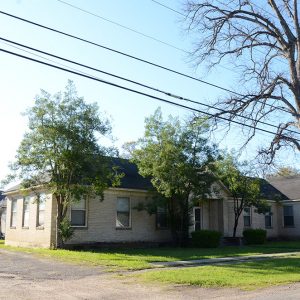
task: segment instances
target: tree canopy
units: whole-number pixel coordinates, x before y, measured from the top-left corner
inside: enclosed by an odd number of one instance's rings
[[[23,187],[33,190],[38,186],[44,186],[51,191],[56,198],[58,207],[57,218],[57,233],[61,224],[66,228],[65,218],[68,208],[72,202],[92,194],[97,195],[103,199],[103,192],[110,184],[117,184],[120,176],[112,167],[108,157],[114,154],[112,150],[99,144],[99,137],[108,135],[111,130],[109,120],[99,115],[97,104],[87,104],[82,97],[78,96],[74,85],[70,80],[63,93],[59,93],[53,96],[44,90],[36,97],[34,106],[25,113],[29,119],[29,128],[25,134],[17,152],[16,160],[12,166],[12,168],[22,181]]]
[[[248,130],[247,142],[258,132],[256,128],[262,128],[274,132],[269,142],[259,149],[259,153],[263,155],[268,163],[272,162],[279,149],[290,148],[300,151],[300,35],[299,8],[297,0],[240,1],[224,0],[186,0],[186,8],[188,29],[195,33],[195,47],[193,56],[197,63],[207,62],[211,68],[225,61],[227,67],[230,63],[240,75],[240,83],[235,85],[234,92],[215,102],[216,107],[221,108],[222,112],[216,112],[216,117],[221,115],[231,120],[235,120],[253,126],[243,128]]]
[[[210,170],[218,152],[216,147],[209,143],[207,134],[209,127],[205,119],[201,118],[196,118],[187,121],[181,124],[179,120],[171,117],[165,122],[159,108],[153,115],[146,119],[144,137],[138,141],[132,152],[133,160],[137,165],[141,175],[150,177],[153,185],[156,189],[165,199],[169,212],[171,229],[175,238],[185,240],[188,235],[188,227],[190,224],[190,209],[195,203],[207,198],[210,192],[211,184],[214,178]]]
[[[261,198],[260,187],[260,179],[256,177],[253,177],[253,167],[248,161],[239,162],[237,154],[231,153],[232,154],[224,153],[223,159],[216,161],[216,169],[215,173],[219,180],[226,186],[230,193],[233,203],[234,220],[233,233],[233,237],[235,237],[240,217],[246,207],[255,207],[259,213],[263,213],[269,208],[265,200]]]

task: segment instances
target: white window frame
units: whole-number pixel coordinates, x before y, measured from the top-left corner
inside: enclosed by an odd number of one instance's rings
[[[88,209],[88,203],[87,199],[84,199],[80,200],[85,202],[85,209],[72,208],[72,203],[70,206],[70,212],[69,216],[72,229],[73,228],[87,228],[88,224],[88,213],[87,215]],[[85,211],[85,225],[72,225],[72,210],[81,211]]]
[[[12,228],[16,228],[17,224],[17,208],[18,200],[19,199],[15,198],[11,200],[11,209],[10,226]],[[15,207],[14,206],[13,202],[14,204],[15,202]],[[13,209],[15,208],[15,210]]]
[[[202,207],[198,206],[195,206],[193,209],[193,223],[194,231],[196,231],[196,216],[195,212],[197,208],[198,209],[200,210],[200,230],[201,230],[203,226],[202,225]]]
[[[154,225],[156,225],[156,229],[158,230],[162,230],[169,229],[168,214],[168,210],[166,206],[158,206],[156,210],[156,216],[155,220],[156,224]],[[158,222],[158,215],[161,214],[165,215],[166,221],[166,226],[157,226],[159,225]]]
[[[294,207],[292,204],[286,204],[288,205],[283,205],[282,213],[283,215],[283,224],[284,228],[291,228],[295,227],[295,222]],[[293,225],[285,225],[285,217],[291,217],[292,216],[293,218]],[[288,215],[286,216],[284,213],[284,207],[291,207],[292,209],[292,215]]]
[[[131,213],[132,215],[131,210],[131,198],[129,197],[123,196],[125,197],[120,196],[118,198],[117,196],[116,203],[116,210],[115,223],[116,229],[130,229],[132,228],[131,217],[132,219]],[[117,207],[118,203],[118,199],[125,199],[123,198],[128,199],[129,205],[129,223],[128,221],[129,225],[127,226],[119,226],[117,225],[118,217],[118,212]]]
[[[27,196],[23,198],[23,206],[22,223],[22,228],[29,228],[30,211],[30,196]],[[25,214],[28,213],[28,224],[25,224]],[[28,201],[27,210],[25,210],[26,206],[26,201]]]
[[[1,233],[5,235],[6,229],[6,223],[7,209],[8,208],[4,207],[2,212],[0,220],[1,228]]]
[[[243,213],[243,217],[244,227],[248,228],[251,227],[252,223],[252,212],[251,207],[247,207],[249,206],[245,207],[244,206]],[[245,225],[245,217],[249,217],[249,225]],[[245,209],[249,209],[249,215],[248,212],[246,215],[245,213]]]
[[[44,193],[40,193],[37,200],[37,210],[36,227],[39,228],[44,228],[45,224],[45,219],[46,213],[45,215],[46,209],[47,195]],[[41,197],[44,197],[44,209],[40,209],[40,201]],[[40,223],[40,217],[42,211],[44,213],[44,217],[43,224]]]
[[[265,220],[265,228],[268,229],[272,228],[273,226],[273,216],[272,211],[270,206],[270,210],[267,212],[266,212],[264,216]],[[266,221],[266,217],[269,217],[270,219],[270,224],[271,222],[270,226],[267,226]]]

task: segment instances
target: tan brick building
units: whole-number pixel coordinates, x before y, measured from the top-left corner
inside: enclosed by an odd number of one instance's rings
[[[127,163],[123,170],[125,175],[119,188],[110,188],[104,192],[104,202],[97,198],[85,199],[73,205],[69,210],[68,216],[74,229],[74,235],[68,243],[74,244],[87,243],[146,242],[166,242],[171,240],[171,235],[167,225],[166,212],[159,208],[156,214],[150,215],[144,211],[138,211],[136,208],[139,203],[149,201],[149,191],[150,183],[139,175],[136,168],[133,164]],[[6,244],[16,246],[43,247],[47,248],[55,246],[56,228],[56,202],[50,193],[42,189],[35,193],[20,193],[19,186],[6,191],[7,206],[6,223]],[[243,229],[248,228],[263,228],[267,230],[268,237],[300,237],[300,200],[290,198],[280,191],[280,186],[263,181],[262,189],[271,206],[270,212],[265,215],[256,213],[253,207],[246,208],[240,219],[236,236],[241,236]],[[211,199],[203,202],[193,208],[190,231],[202,229],[211,229],[220,231],[225,236],[232,236],[234,218],[233,209],[233,202],[227,190],[221,183],[215,184],[219,192]],[[295,180],[295,187],[300,181],[300,177]],[[36,198],[39,193],[39,202]]]

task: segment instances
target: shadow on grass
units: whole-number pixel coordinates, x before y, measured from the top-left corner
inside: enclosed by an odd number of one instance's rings
[[[256,246],[228,246],[210,249],[165,247],[157,248],[126,249],[98,249],[82,250],[82,252],[97,253],[106,256],[112,256],[116,260],[120,259],[135,260],[139,259],[147,262],[164,261],[190,260],[212,258],[238,256],[244,256],[262,254],[267,254],[285,252],[291,252],[300,251],[300,242],[294,242],[290,244],[289,242],[283,243],[278,243],[272,242],[264,245]]]
[[[233,264],[223,265],[222,264],[222,268],[233,269],[236,271],[243,270],[243,272],[264,274],[278,274],[287,273],[285,274],[295,273],[300,275],[300,256],[294,256],[296,257],[280,258],[275,258],[267,260],[263,260],[248,262],[239,263],[232,265]]]
[[[271,260],[238,263],[232,264],[215,265],[196,267],[173,269],[162,269],[150,271],[132,276],[134,276],[144,281],[150,281],[174,284],[195,285],[203,287],[224,287],[237,288],[245,290],[252,290],[277,285],[300,282],[300,256],[296,257],[286,258],[275,258]]]

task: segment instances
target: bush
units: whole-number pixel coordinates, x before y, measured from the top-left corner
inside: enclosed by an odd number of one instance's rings
[[[207,230],[202,230],[198,231],[195,231],[191,233],[192,237],[192,245],[196,247],[205,248],[215,248],[219,246],[221,237],[222,235],[221,233],[217,231]]]
[[[63,242],[64,243],[72,237],[74,233],[74,229],[71,226],[71,225],[70,221],[66,218],[64,218],[61,222],[59,226],[59,232],[61,236],[61,238]]]
[[[260,229],[247,229],[243,231],[243,235],[245,243],[249,245],[250,244],[264,244],[266,241],[266,230]]]

